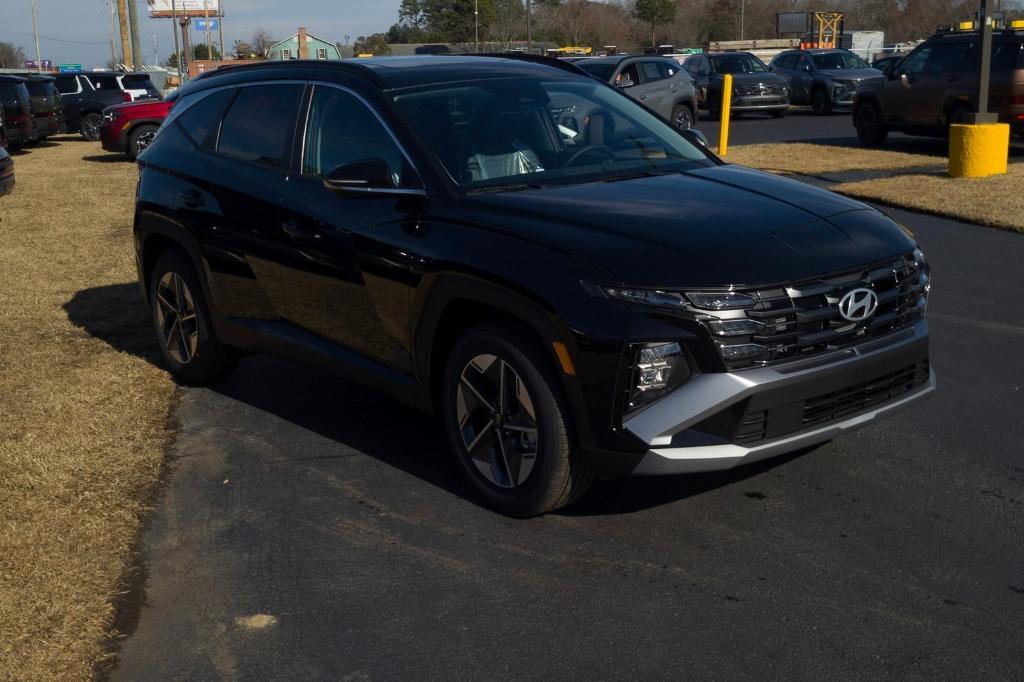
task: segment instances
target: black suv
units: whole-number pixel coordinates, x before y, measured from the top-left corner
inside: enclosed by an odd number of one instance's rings
[[[730,111],[736,114],[763,112],[779,119],[787,115],[789,107],[789,90],[787,82],[781,77],[771,72],[757,56],[748,52],[724,52],[694,55],[687,58],[683,65],[694,79],[698,89],[700,106],[707,109],[713,119],[720,119],[723,97],[724,75],[730,73],[733,77]]]
[[[80,132],[85,139],[95,141],[100,139],[100,128],[103,122],[103,110],[110,106],[132,100],[131,95],[116,88],[96,89],[86,73],[63,73],[56,76],[56,87],[62,98],[64,121],[67,132]]]
[[[19,76],[0,74],[0,146],[5,146],[12,149],[18,149],[31,140],[33,134],[31,100],[25,79]]]
[[[860,141],[867,145],[882,145],[890,131],[929,136],[943,136],[948,134],[949,125],[960,121],[966,115],[977,111],[977,94],[981,37],[977,32],[939,32],[887,70],[885,79],[860,88],[855,102],[853,119]],[[989,110],[997,113],[1000,121],[1011,125],[1016,134],[1024,134],[1024,31],[1007,29],[993,32]]]
[[[216,381],[235,368],[241,353],[270,353],[388,391],[411,405],[440,412],[461,472],[483,500],[512,515],[540,514],[567,504],[584,492],[596,474],[662,474],[723,469],[822,442],[889,412],[932,390],[926,313],[929,268],[910,234],[869,206],[797,182],[721,162],[695,140],[616,89],[559,60],[523,57],[440,56],[378,58],[349,62],[272,62],[213,72],[189,83],[141,160],[134,231],[139,279],[167,366],[184,383]]]
[[[25,76],[32,107],[32,141],[37,142],[64,131],[63,111],[61,98],[55,87],[55,79],[51,76],[34,74],[30,74]]]

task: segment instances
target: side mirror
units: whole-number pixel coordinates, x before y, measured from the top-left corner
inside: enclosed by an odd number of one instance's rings
[[[334,191],[350,193],[373,193],[385,195],[425,195],[425,191],[421,189],[398,188],[395,184],[390,168],[386,161],[380,158],[370,158],[351,162],[339,166],[328,172],[323,181],[324,186]]]
[[[690,128],[682,132],[694,142],[702,147],[707,148],[708,146],[708,140],[705,134],[701,131],[695,128]]]

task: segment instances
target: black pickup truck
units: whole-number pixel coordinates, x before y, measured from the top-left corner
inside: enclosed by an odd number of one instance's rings
[[[83,137],[91,141],[99,140],[100,127],[103,122],[103,111],[106,107],[129,101],[123,91],[115,89],[96,89],[85,74],[77,73],[56,74],[56,87],[62,98],[64,109],[64,117],[67,133],[80,132]]]

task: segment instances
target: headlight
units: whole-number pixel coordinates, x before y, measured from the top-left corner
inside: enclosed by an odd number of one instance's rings
[[[685,307],[685,301],[680,294],[661,290],[616,288],[603,287],[603,291],[611,298],[630,303],[672,307]]]
[[[930,274],[930,267],[926,260],[923,252],[919,247],[915,247],[912,253],[912,257],[918,268],[918,281],[917,285],[920,293],[920,295],[915,307],[921,308],[922,315],[926,310],[931,287]]]
[[[682,347],[676,342],[640,344],[631,348],[632,362],[627,411],[633,411],[653,402],[679,387],[690,378],[692,371]]]
[[[752,297],[745,294],[731,291],[727,292],[721,292],[703,293],[687,292],[686,297],[695,307],[707,310],[726,310],[753,307],[756,302]]]

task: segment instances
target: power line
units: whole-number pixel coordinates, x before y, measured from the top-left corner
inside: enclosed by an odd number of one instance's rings
[[[64,43],[87,45],[106,45],[107,41],[96,42],[94,41],[80,41],[64,39],[41,35],[38,38],[52,41]],[[34,33],[28,32],[23,32],[0,28],[0,32],[32,37]]]

